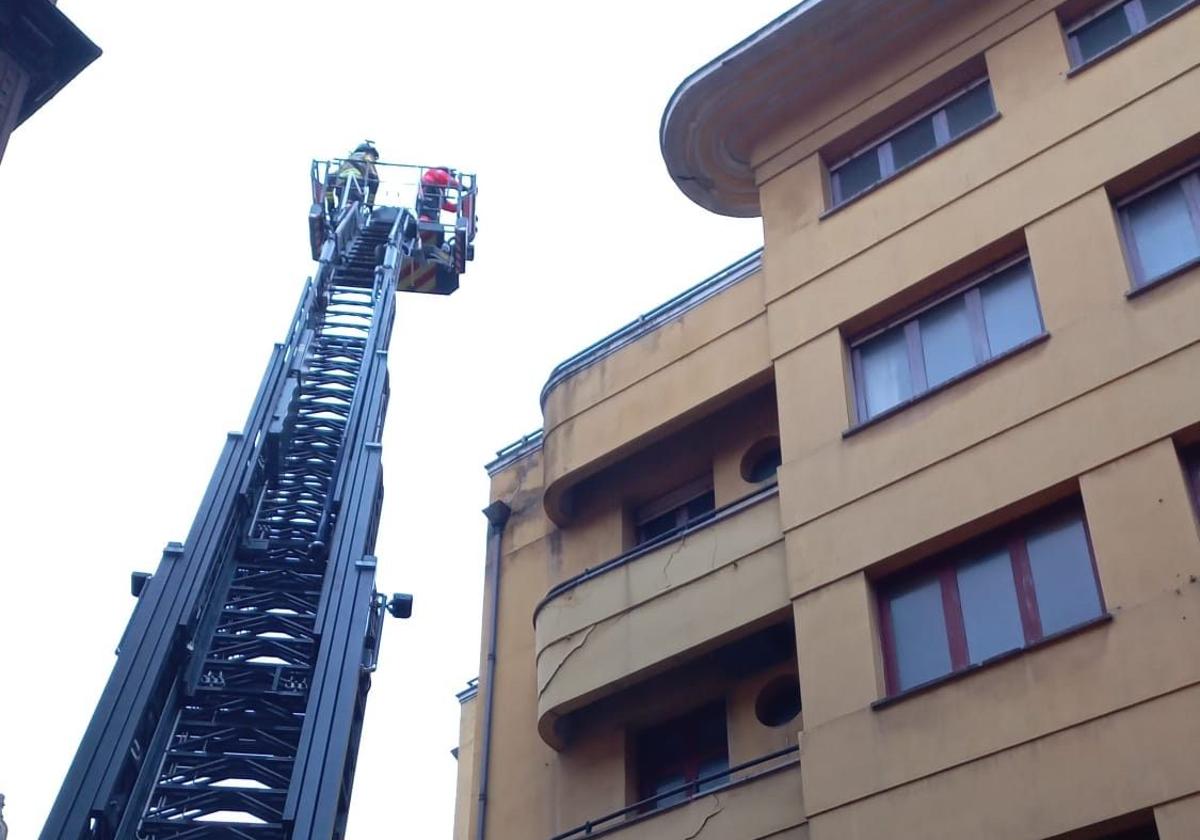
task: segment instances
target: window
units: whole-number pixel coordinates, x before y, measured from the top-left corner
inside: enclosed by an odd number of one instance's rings
[[[1146,286],[1200,261],[1200,169],[1195,168],[1181,175],[1176,174],[1118,203],[1118,212],[1135,288]]]
[[[637,544],[645,543],[680,529],[712,512],[716,503],[710,478],[699,479],[639,508],[634,514]]]
[[[636,736],[634,748],[636,757],[638,801],[661,797],[647,804],[646,811],[668,807],[724,784],[728,777],[722,773],[729,768],[725,703],[721,701],[708,705],[688,714],[643,731]]]
[[[1195,446],[1180,453],[1180,457],[1183,468],[1188,489],[1191,495],[1195,511],[1200,517],[1200,446]]]
[[[843,161],[830,168],[834,206],[838,205],[922,159],[992,117],[996,112],[988,79],[979,80]]]
[[[1106,4],[1067,28],[1068,47],[1072,65],[1077,67],[1107,53],[1134,36],[1164,19],[1175,11],[1192,4],[1196,0],[1123,0],[1119,2]]]
[[[1104,607],[1082,512],[1077,504],[980,541],[914,574],[907,574],[880,585],[880,611],[889,693],[896,694],[1011,651],[1018,650],[1104,615]]]
[[[1031,267],[1027,257],[1020,257],[974,279],[973,284],[941,298],[912,315],[851,344],[858,418],[860,423],[911,400],[1031,341],[1044,333]]]

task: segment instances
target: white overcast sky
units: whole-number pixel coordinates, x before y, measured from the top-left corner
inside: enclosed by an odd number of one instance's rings
[[[113,650],[133,606],[128,573],[154,570],[165,542],[184,538],[227,431],[241,428],[273,342],[282,338],[304,278],[311,272],[305,221],[310,158],[342,155],[364,137],[376,140],[384,160],[449,165],[479,174],[478,257],[451,298],[402,296],[390,355],[392,395],[384,448],[386,495],[378,544],[380,590],[415,593],[413,619],[388,622],[367,716],[349,831],[350,838],[451,836],[458,712],[453,695],[478,671],[487,481],[482,465],[502,446],[541,424],[537,394],[554,364],[762,244],[760,222],[714,216],[690,203],[668,180],[657,143],[658,121],[670,93],[686,75],[789,7],[786,0],[573,3],[248,0],[62,0],[60,6],[104,51],[104,55],[13,135],[0,168],[0,346],[4,359],[3,576],[0,580],[0,781],[13,840],[37,836],[113,663]]]

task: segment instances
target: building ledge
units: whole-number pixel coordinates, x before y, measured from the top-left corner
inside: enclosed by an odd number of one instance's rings
[[[541,392],[540,403],[543,408],[551,391],[565,380],[600,361],[701,304],[725,289],[748,277],[761,268],[763,249],[759,248],[670,299],[562,362],[553,369]]]
[[[479,678],[476,677],[469,680],[466,688],[456,693],[456,698],[460,703],[465,703],[473,699],[477,696],[479,685]]]
[[[784,150],[760,148],[771,136],[877,62],[886,60],[951,13],[970,7],[968,0],[913,0],[905,5],[874,0],[805,0],[691,74],[680,84],[667,103],[660,125],[660,147],[670,176],[683,193],[705,209],[727,216],[748,217],[761,215],[754,167]]]
[[[1114,617],[1111,613],[1106,612],[1094,618],[1041,639],[1034,643],[1003,652],[987,659],[876,700],[871,705],[871,709],[877,711],[887,708],[914,696],[922,694],[946,684],[957,681],[980,671],[1008,661],[1027,653],[1049,646],[1103,624],[1111,622]]]
[[[541,449],[543,441],[543,433],[542,429],[537,429],[497,451],[495,459],[484,466],[490,478],[494,476],[516,462],[528,456]]]
[[[55,95],[58,91],[101,54],[101,50],[49,0],[15,0],[14,8],[0,19],[0,44],[29,75],[30,81],[19,112],[17,124],[22,123]]]

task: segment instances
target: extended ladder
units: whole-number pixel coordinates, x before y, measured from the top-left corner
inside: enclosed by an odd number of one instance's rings
[[[317,275],[307,283],[285,342],[276,346],[243,433],[230,435],[185,545],[170,544],[154,576],[134,576],[139,601],[121,643],[116,664],[41,837],[56,840],[286,840],[340,838],[344,832],[370,675],[374,669],[386,599],[375,591],[374,545],[382,496],[380,441],[389,391],[386,358],[398,290],[417,290],[407,279],[424,268],[417,221],[406,208],[352,204],[327,221]],[[445,293],[457,287],[460,262],[437,261],[433,291]],[[457,219],[444,238],[466,255],[465,226]],[[391,611],[406,615],[407,598],[399,596]]]

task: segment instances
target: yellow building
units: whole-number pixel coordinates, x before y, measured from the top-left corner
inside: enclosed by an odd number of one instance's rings
[[[542,391],[544,429],[506,449],[488,468],[492,479],[480,684],[468,708],[471,761],[461,769],[458,836],[491,840],[647,839],[748,840],[1200,838],[1200,536],[1197,525],[1200,418],[1200,1],[806,0],[686,79],[666,106],[660,137],[669,174],[691,199],[719,214],[763,217],[765,247],[558,366]]]

